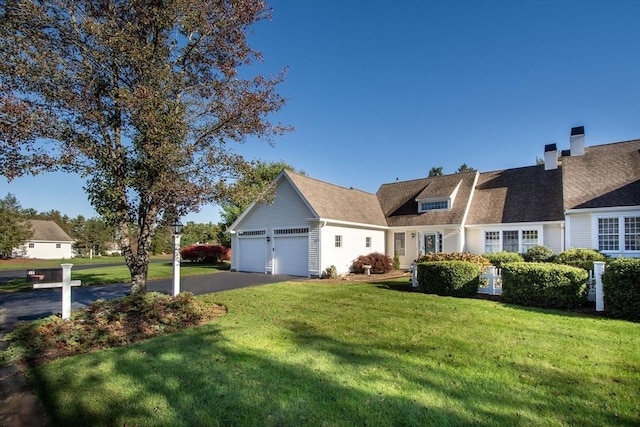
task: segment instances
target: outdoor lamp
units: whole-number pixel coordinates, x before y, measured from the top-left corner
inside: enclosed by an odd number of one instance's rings
[[[173,235],[181,235],[184,227],[183,224],[178,221],[172,223],[170,227]]]
[[[177,296],[180,292],[180,256],[179,252],[180,246],[180,240],[183,229],[183,225],[177,219],[170,227],[173,237],[173,244],[174,248],[173,253],[173,297]]]

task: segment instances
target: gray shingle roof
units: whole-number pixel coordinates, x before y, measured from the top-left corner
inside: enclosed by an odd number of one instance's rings
[[[63,231],[61,227],[53,221],[47,220],[29,220],[33,234],[30,239],[32,241],[40,241],[63,242],[72,242],[74,241],[67,233]]]
[[[377,193],[379,202],[390,226],[413,226],[437,224],[461,224],[466,210],[476,174],[475,170],[470,172],[385,184],[380,187]],[[419,213],[416,198],[439,197],[448,197],[458,184],[461,184],[451,210],[437,210]]]
[[[283,171],[297,188],[320,218],[382,226],[387,226],[385,218],[376,195],[355,189],[342,187],[288,171]]]
[[[531,222],[563,220],[561,169],[545,170],[543,165],[489,172],[480,174],[472,202],[467,224],[486,224]]]
[[[640,140],[628,141],[589,147],[585,147],[585,155],[579,156],[562,158],[564,201],[564,209],[597,208],[619,206],[635,206],[640,205]]]

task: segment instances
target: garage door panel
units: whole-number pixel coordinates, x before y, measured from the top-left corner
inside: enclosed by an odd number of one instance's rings
[[[251,272],[258,272],[265,273],[266,256],[266,244],[265,239],[259,238],[247,238],[243,239],[239,239],[239,254],[238,271]]]
[[[274,251],[275,269],[275,274],[285,274],[297,276],[308,276],[308,236],[288,236],[284,237],[279,237],[275,239]]]

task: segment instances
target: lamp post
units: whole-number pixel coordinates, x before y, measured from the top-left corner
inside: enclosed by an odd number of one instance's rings
[[[173,297],[177,296],[180,292],[180,256],[179,252],[181,235],[183,230],[183,226],[178,220],[170,226],[173,238],[173,244],[174,248],[173,253]]]

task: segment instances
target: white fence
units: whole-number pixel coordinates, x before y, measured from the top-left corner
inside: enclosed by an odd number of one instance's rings
[[[596,311],[604,311],[604,295],[602,289],[602,282],[601,277],[605,267],[605,262],[594,262],[594,269],[589,271],[588,289],[588,301],[596,301]],[[502,279],[500,269],[491,266],[483,270],[480,276],[480,285],[478,288],[478,293],[492,295],[502,295]]]

